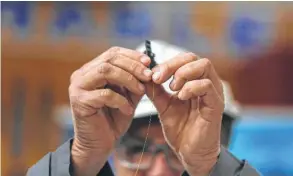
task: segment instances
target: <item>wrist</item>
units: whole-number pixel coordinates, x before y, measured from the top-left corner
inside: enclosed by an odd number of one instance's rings
[[[191,157],[182,157],[182,163],[189,174],[189,175],[194,176],[209,176],[212,172],[218,160],[220,153],[220,149],[210,153],[203,156],[199,156],[199,155]]]
[[[216,164],[217,160],[216,158],[215,160],[207,161],[201,163],[201,165],[195,166],[187,166],[186,168],[188,172],[191,176],[209,176],[212,172],[212,171]]]
[[[81,176],[79,175],[86,176],[93,176],[97,175],[100,170],[102,169],[106,162],[111,151],[111,148],[93,147],[95,146],[89,145],[82,145],[78,140],[74,140],[71,149],[71,155],[73,174],[75,176]]]

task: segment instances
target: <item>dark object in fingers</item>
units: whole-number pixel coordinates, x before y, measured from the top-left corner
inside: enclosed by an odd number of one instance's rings
[[[153,52],[152,54],[151,43],[149,40],[146,40],[145,43],[146,51],[143,53],[149,56],[151,60],[150,66],[149,68],[151,69],[157,65],[156,61],[155,60],[155,55]]]

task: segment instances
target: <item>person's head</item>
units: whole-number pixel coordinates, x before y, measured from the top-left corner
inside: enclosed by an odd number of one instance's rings
[[[138,168],[137,176],[180,176],[184,170],[184,169],[180,162],[174,153],[169,147],[167,143],[164,138],[161,126],[157,115],[152,115],[151,124],[148,130],[149,116],[134,119],[127,133],[122,137],[120,141],[117,145],[114,154],[114,163],[116,175],[119,176],[134,175],[134,174]],[[144,148],[144,144],[147,133],[148,132],[148,137]]]

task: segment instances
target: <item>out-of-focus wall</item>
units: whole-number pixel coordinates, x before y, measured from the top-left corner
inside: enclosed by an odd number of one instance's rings
[[[54,150],[63,140],[63,132],[53,119],[53,111],[55,107],[68,103],[68,95],[67,91],[70,74],[76,69],[108,48],[113,45],[134,48],[146,39],[158,39],[179,45],[211,59],[222,78],[230,82],[234,91],[236,99],[245,105],[293,105],[293,72],[292,68],[293,62],[293,40],[292,3],[278,2],[156,2],[86,2],[80,3],[66,2],[3,2],[1,8],[2,33],[1,37],[2,61],[2,127],[2,172],[4,176],[23,170],[30,166],[50,150]]]

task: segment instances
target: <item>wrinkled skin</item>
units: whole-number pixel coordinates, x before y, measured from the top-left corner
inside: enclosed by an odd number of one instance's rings
[[[117,139],[126,132],[131,122],[134,111],[140,99],[145,93],[151,98],[153,90],[156,97],[153,102],[159,113],[165,139],[175,152],[190,175],[208,175],[212,168],[216,163],[220,148],[220,136],[221,120],[224,107],[222,84],[211,63],[208,59],[202,59],[198,60],[195,54],[189,53],[183,53],[164,63],[157,66],[151,71],[146,68],[150,63],[150,59],[143,54],[136,51],[118,47],[113,47],[83,66],[72,74],[69,89],[70,102],[73,114],[75,134],[71,153],[74,167],[74,175],[95,175],[103,166],[112,150]],[[176,79],[170,83],[170,88],[178,92],[178,94],[172,95],[168,94],[161,85],[164,82],[172,76]]]
[[[205,175],[209,173],[216,162],[220,151],[220,137],[222,114],[224,110],[224,100],[222,84],[211,63],[208,59],[203,59],[197,60],[197,56],[192,53],[183,53],[175,57],[169,61],[160,65],[154,69],[153,79],[155,83],[155,95],[154,104],[159,112],[159,116],[161,121],[165,138],[168,143],[173,149],[180,159],[185,168],[190,174],[197,175]],[[170,84],[170,89],[174,91],[178,91],[178,93],[171,95],[166,92],[160,84],[168,80],[172,75],[174,77]],[[148,82],[147,89],[147,95],[152,98],[152,85]],[[160,77],[155,76],[160,74]]]

